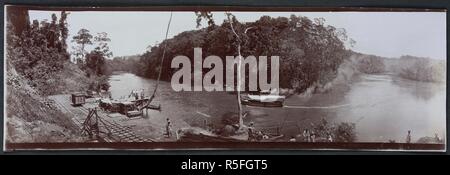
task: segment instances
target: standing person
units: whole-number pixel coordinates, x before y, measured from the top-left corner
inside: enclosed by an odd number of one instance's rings
[[[304,129],[302,134],[303,138],[302,136],[303,141],[306,141],[306,129]]]
[[[411,143],[411,132],[409,129],[408,132],[406,139],[406,143]]]
[[[135,100],[138,100],[139,98],[139,94],[137,90],[135,90],[134,93]]]
[[[141,95],[140,93],[141,99],[144,99],[145,94],[144,93],[144,89],[141,89]]]
[[[169,118],[167,118],[166,121],[167,121],[166,128],[166,134],[169,139],[172,135],[172,129],[171,122]]]
[[[333,141],[332,137],[330,133],[328,133],[328,136],[327,141],[329,142],[333,142]]]
[[[129,95],[128,98],[130,98],[134,96],[134,90],[132,90]]]
[[[248,141],[253,141],[254,137],[254,128],[253,127],[254,123],[252,122],[250,122],[248,129]]]
[[[315,142],[315,134],[313,130],[312,130],[310,134],[311,140],[311,142]]]
[[[435,133],[435,137],[434,138],[436,143],[440,143],[441,141],[441,140],[437,133]]]
[[[303,133],[304,140],[307,142],[310,142],[310,134],[308,129],[305,129]]]

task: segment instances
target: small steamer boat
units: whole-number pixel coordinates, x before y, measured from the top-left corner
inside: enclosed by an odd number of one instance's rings
[[[273,91],[274,92],[266,91],[260,91],[260,92],[245,94],[241,95],[241,103],[245,105],[253,106],[272,107],[282,107],[285,99],[286,97],[282,95],[279,95]]]

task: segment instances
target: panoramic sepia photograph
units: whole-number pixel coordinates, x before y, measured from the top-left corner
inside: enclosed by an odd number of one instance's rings
[[[4,141],[6,150],[44,148],[79,148],[70,145],[92,145],[88,148],[153,149],[156,143],[160,149],[218,148],[257,148],[383,150],[446,150],[446,11],[347,11],[237,11],[197,9],[179,11],[143,9],[142,10],[89,8],[41,8],[22,6],[5,6],[4,101]]]

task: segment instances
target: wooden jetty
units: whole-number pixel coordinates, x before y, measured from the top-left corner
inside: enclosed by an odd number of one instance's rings
[[[55,101],[56,107],[60,109],[64,113],[72,117],[73,122],[80,128],[80,131],[84,131],[86,133],[85,129],[88,129],[84,126],[89,125],[92,134],[97,136],[93,137],[93,141],[106,142],[154,142],[154,140],[149,138],[145,138],[134,133],[130,126],[125,126],[121,124],[112,118],[108,116],[109,114],[105,111],[99,109],[101,108],[97,108],[95,114],[91,111],[97,107],[99,103],[94,100],[96,99],[86,99],[86,103],[82,106],[73,106],[71,100],[71,95],[56,95],[48,97]],[[93,121],[89,123],[85,123],[88,117],[94,120],[98,120],[100,118],[101,121],[98,121],[98,131],[92,127],[97,127]]]
[[[132,117],[139,117],[143,115],[144,113],[144,109],[146,110],[150,109],[155,110],[159,110],[161,109],[160,105],[157,106],[150,104],[152,99],[150,98],[133,99],[125,100],[114,100],[106,98],[103,98],[99,100],[99,106],[102,110],[114,113],[116,112],[131,118]],[[146,114],[148,114],[148,111],[146,111]]]

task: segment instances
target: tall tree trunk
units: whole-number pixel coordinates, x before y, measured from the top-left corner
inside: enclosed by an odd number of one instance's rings
[[[239,127],[240,129],[243,125],[243,116],[242,112],[241,95],[241,62],[242,58],[241,53],[241,41],[239,36],[236,32],[233,25],[232,18],[229,16],[233,16],[229,13],[225,13],[227,14],[229,24],[232,31],[236,37],[238,41],[237,49],[238,51],[238,55],[237,74],[237,95],[238,107],[239,123]]]
[[[13,33],[18,36],[21,36],[22,32],[28,29],[29,29],[30,25],[28,9],[26,7],[18,6],[7,6],[6,8],[6,12],[7,22],[13,26]]]
[[[238,75],[237,81],[238,79],[237,86],[238,90],[237,91],[238,109],[239,115],[239,127],[241,128],[243,125],[243,116],[242,112],[241,95],[241,63],[242,57],[240,51],[240,49],[241,47],[239,43],[238,48],[238,53],[239,57],[237,69],[237,77]]]

